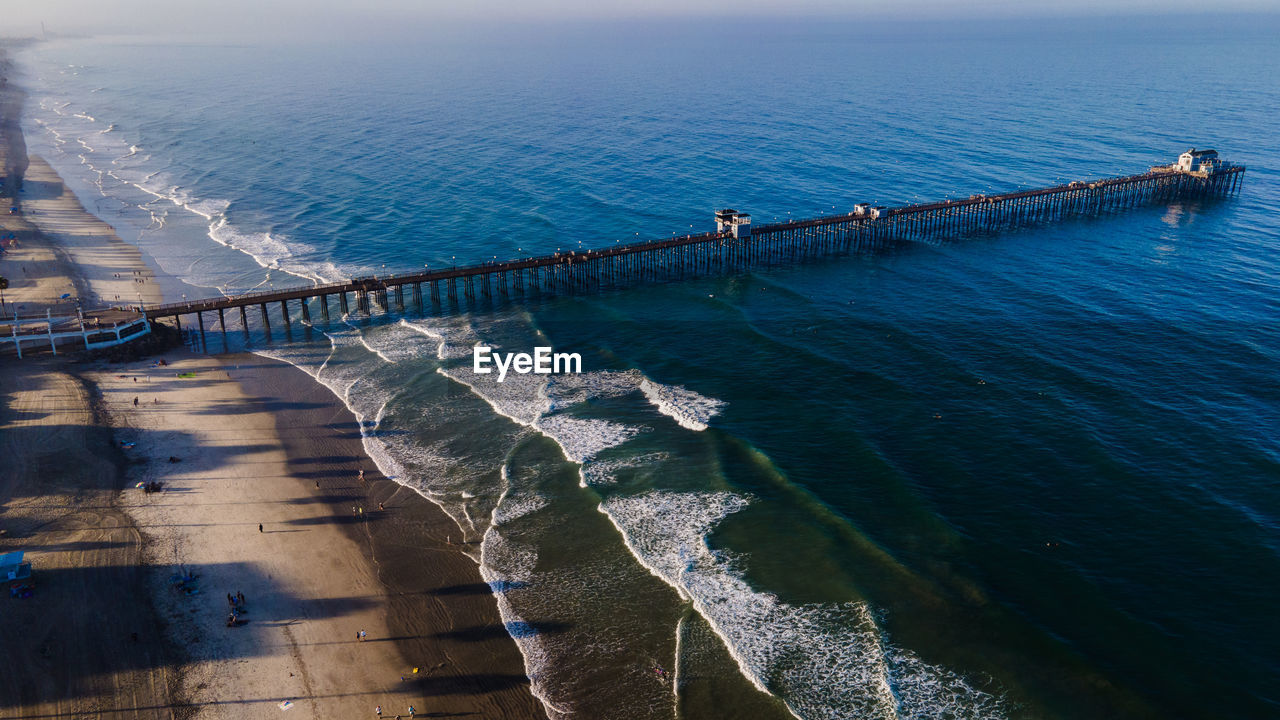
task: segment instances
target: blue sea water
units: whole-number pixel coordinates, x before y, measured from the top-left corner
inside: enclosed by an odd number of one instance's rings
[[[366,424],[366,447],[385,472],[436,502],[456,520],[524,656],[533,687],[551,717],[969,718],[1264,717],[1280,715],[1280,637],[1272,603],[1280,584],[1280,179],[1277,22],[1271,17],[1219,23],[1154,22],[932,26],[746,21],[694,27],[674,23],[440,30],[412,42],[175,43],[136,38],[57,40],[24,52],[27,140],[97,212],[183,284],[169,294],[212,294],[534,254],[708,229],[713,207],[735,206],[765,220],[1044,184],[1141,171],[1196,144],[1250,166],[1242,194],[1227,201],[1153,206],[1105,218],[711,279],[450,316],[352,318],[253,349],[298,365],[336,392]],[[587,374],[553,378],[475,376],[469,369],[470,346],[480,341],[514,351],[545,343],[584,355]]]

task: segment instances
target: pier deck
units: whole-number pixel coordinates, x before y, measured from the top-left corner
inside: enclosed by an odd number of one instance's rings
[[[301,321],[309,324],[316,313],[325,322],[354,312],[370,314],[375,303],[387,312],[453,311],[474,307],[495,295],[510,299],[554,293],[576,293],[744,270],[764,265],[903,242],[937,240],[979,232],[994,232],[1075,217],[1096,215],[1142,205],[1227,196],[1238,191],[1246,167],[1222,162],[1209,171],[1181,171],[1176,165],[1156,167],[1142,174],[1028,190],[888,208],[861,205],[852,213],[753,226],[746,214],[735,226],[721,225],[722,231],[622,244],[602,249],[558,253],[502,262],[493,262],[412,273],[352,278],[347,281],[153,306],[141,310],[149,320],[171,319],[180,329],[182,315],[194,316],[203,346],[206,313],[214,312],[225,336],[227,310],[238,311],[246,335],[249,324],[246,308],[258,306],[264,329],[270,333],[271,307],[279,306],[278,318],[288,327],[295,321],[289,303],[296,301]]]

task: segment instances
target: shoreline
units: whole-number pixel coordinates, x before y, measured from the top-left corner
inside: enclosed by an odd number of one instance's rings
[[[41,375],[84,391],[60,413],[80,412],[75,430],[94,435],[119,461],[109,481],[97,474],[64,508],[90,500],[136,534],[133,559],[111,565],[131,574],[77,612],[89,619],[120,616],[115,600],[124,597],[161,632],[128,636],[157,658],[129,669],[102,660],[94,675],[115,689],[98,692],[97,709],[112,706],[113,717],[244,717],[246,703],[310,705],[319,716],[347,716],[381,706],[389,717],[414,704],[420,714],[482,714],[489,717],[540,718],[547,712],[532,695],[520,652],[499,617],[497,602],[474,562],[444,540],[462,535],[451,518],[424,497],[381,476],[365,452],[355,416],[332,393],[297,367],[256,355],[200,356],[177,349],[166,354],[165,378],[148,361],[70,368],[61,359],[5,360],[20,386]],[[39,263],[40,279],[6,295],[17,302],[38,305],[67,287],[109,303],[131,290],[159,298],[159,288],[143,255],[85,209],[46,162],[31,157],[18,216],[6,216],[6,226],[21,232],[21,263]],[[35,566],[39,605],[68,599],[53,569],[67,562],[99,566],[95,557],[62,558],[60,546],[26,531],[0,536],[0,550],[26,549]],[[17,670],[0,688],[0,709],[83,713],[86,694],[76,688],[74,665],[61,691],[19,691],[32,678]],[[44,495],[40,473],[17,473],[0,494],[0,529],[13,526],[14,508]],[[13,386],[2,386],[7,397],[0,423],[10,438],[34,423]],[[245,591],[249,609],[242,627],[225,627],[225,592]],[[120,692],[138,670],[166,675],[147,692]],[[40,648],[6,648],[17,668],[39,669]],[[174,591],[168,578],[196,567],[198,593]],[[246,496],[263,509],[253,522],[243,519]],[[381,501],[386,513],[351,515],[352,502],[369,510]],[[133,484],[163,481],[161,493],[144,493]],[[235,526],[267,526],[242,538]],[[14,450],[44,458],[43,447]],[[356,470],[364,468],[368,485],[355,483]],[[130,402],[142,394],[150,396],[151,407]],[[369,635],[361,644],[353,638],[357,626]],[[50,635],[61,635],[61,626],[45,622]],[[112,637],[101,637],[101,649],[112,650]],[[194,380],[174,376],[195,371]]]

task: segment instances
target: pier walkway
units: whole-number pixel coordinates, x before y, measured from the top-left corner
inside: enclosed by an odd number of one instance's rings
[[[168,319],[181,329],[182,316],[193,316],[203,346],[206,313],[213,313],[225,338],[227,311],[237,312],[247,337],[250,309],[256,307],[268,335],[274,306],[286,328],[298,319],[309,325],[316,314],[327,324],[335,314],[372,313],[374,303],[386,312],[451,312],[475,307],[498,296],[508,299],[585,292],[732,272],[825,255],[879,247],[906,241],[930,241],[1046,223],[1072,217],[1092,216],[1143,205],[1226,196],[1238,191],[1246,167],[1217,160],[1216,152],[1191,150],[1172,165],[1155,167],[1142,174],[994,195],[973,195],[966,199],[893,207],[858,205],[848,214],[753,226],[748,215],[730,209],[716,212],[716,232],[625,244],[598,250],[563,252],[523,259],[383,276],[357,277],[348,281],[153,306],[141,310],[152,321]]]

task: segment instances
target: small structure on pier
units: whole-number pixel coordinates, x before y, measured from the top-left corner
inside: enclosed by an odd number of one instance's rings
[[[1206,170],[1206,166],[1213,166],[1219,163],[1218,153],[1214,149],[1200,150],[1192,148],[1180,155],[1176,164],[1177,169],[1186,172],[1196,172]]]
[[[1180,155],[1177,162],[1171,165],[1156,168],[1152,170],[1181,172],[1202,178],[1206,178],[1233,170],[1239,167],[1234,163],[1221,159],[1216,151],[1211,149],[1201,150],[1192,148]]]
[[[718,233],[730,232],[734,238],[746,238],[751,236],[751,218],[749,214],[739,212],[733,209],[723,209],[715,211],[715,216]]]

